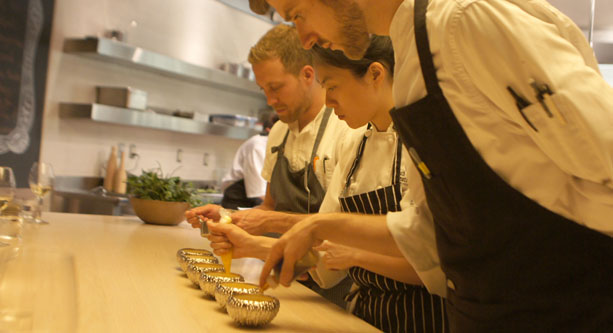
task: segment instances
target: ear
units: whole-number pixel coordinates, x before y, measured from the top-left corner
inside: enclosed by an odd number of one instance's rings
[[[316,78],[315,71],[313,67],[309,65],[305,65],[301,70],[299,74],[300,78],[305,80],[309,85],[313,83],[314,82]]]
[[[378,86],[382,83],[384,82],[387,77],[388,73],[386,69],[381,63],[377,62],[372,62],[369,66],[366,77],[368,77],[366,78],[374,84],[372,85]]]

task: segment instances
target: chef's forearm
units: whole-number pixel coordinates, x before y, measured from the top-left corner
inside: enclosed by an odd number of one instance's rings
[[[270,217],[268,220],[270,230],[268,231],[282,234],[286,232],[294,225],[311,215],[303,214],[297,214],[281,212],[271,212]]]
[[[321,240],[329,240],[333,242],[366,250],[385,255],[394,256],[402,256],[387,226],[385,215],[372,215],[341,213],[329,213],[325,214],[317,214],[312,221],[312,232],[316,239]]]
[[[247,256],[263,260],[266,260],[272,246],[277,239],[269,237],[263,236],[255,236],[252,238],[252,242],[250,246],[249,255]]]
[[[416,285],[422,285],[421,280],[412,266],[404,257],[398,257],[385,255],[363,250],[357,250],[354,254],[355,260],[355,265],[376,273],[401,282]]]

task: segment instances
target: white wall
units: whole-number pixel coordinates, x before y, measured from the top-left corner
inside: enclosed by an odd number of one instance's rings
[[[214,0],[104,0],[94,1],[72,0],[56,0],[52,33],[43,124],[43,137],[41,147],[41,160],[52,163],[58,176],[102,176],[101,168],[109,154],[111,145],[123,143],[127,146],[134,143],[141,158],[136,166],[136,159],[127,161],[127,168],[136,171],[156,167],[158,161],[167,173],[181,166],[174,174],[186,179],[216,179],[221,170],[230,167],[234,153],[242,141],[216,136],[187,134],[101,123],[91,121],[59,118],[59,102],[91,103],[95,101],[95,85],[130,86],[147,91],[149,105],[174,109],[191,110],[204,113],[231,113],[251,115],[266,105],[264,99],[245,96],[121,66],[62,53],[63,40],[68,37],[101,36],[104,30],[113,29],[124,30],[129,44],[174,57],[199,65],[216,68],[223,62],[244,62],[250,48],[272,25]],[[183,149],[183,163],[174,161],[178,148]],[[205,152],[210,153],[210,163],[205,167],[202,160]],[[138,23],[134,28],[131,24],[132,20]]]

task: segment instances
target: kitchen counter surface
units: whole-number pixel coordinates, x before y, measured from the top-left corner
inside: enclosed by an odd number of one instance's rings
[[[24,247],[39,248],[70,253],[74,256],[76,276],[79,332],[237,332],[252,331],[235,325],[229,316],[220,310],[215,301],[205,298],[200,290],[195,288],[180,270],[176,260],[176,251],[183,247],[209,248],[208,241],[201,238],[198,231],[184,222],[176,226],[160,226],[144,224],[137,217],[90,215],[55,213],[46,213],[42,216],[51,223],[47,225],[26,227],[24,231]],[[267,326],[256,331],[288,332],[377,332],[375,328],[344,311],[302,285],[295,283],[289,288],[279,288],[265,292],[279,298],[281,306],[277,317]]]

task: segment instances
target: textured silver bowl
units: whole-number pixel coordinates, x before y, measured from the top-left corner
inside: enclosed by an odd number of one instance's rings
[[[215,263],[189,263],[186,272],[187,276],[195,285],[199,286],[199,281],[200,275],[204,272],[215,272],[213,271],[223,272],[225,267],[221,264]]]
[[[242,282],[225,282],[217,284],[214,295],[217,302],[224,310],[229,297],[234,294],[261,294],[262,292],[261,288],[254,284]]]
[[[176,257],[179,264],[184,260],[183,257],[188,254],[193,255],[206,255],[213,256],[213,252],[204,249],[188,248],[182,248],[177,251]]]
[[[205,272],[200,275],[199,283],[200,287],[204,294],[208,296],[214,297],[216,287],[218,283],[229,282],[244,282],[244,278],[240,275],[235,273],[227,272]]]
[[[227,312],[234,321],[240,325],[245,326],[262,326],[268,324],[278,313],[280,306],[280,302],[276,297],[260,294],[233,294],[228,298],[226,305]]]
[[[187,266],[192,263],[219,263],[219,261],[216,256],[210,255],[200,255],[186,254],[182,256],[182,261],[179,263],[182,270],[187,273]]]

